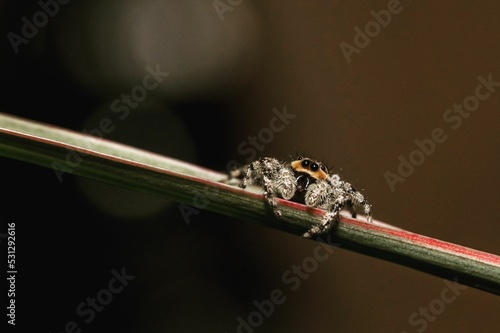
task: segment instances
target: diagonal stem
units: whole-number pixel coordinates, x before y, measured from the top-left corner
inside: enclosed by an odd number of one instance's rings
[[[75,174],[130,189],[159,196],[177,201],[184,205],[193,205],[195,197],[202,198],[208,203],[205,209],[244,220],[250,221],[300,236],[312,227],[320,223],[323,210],[308,208],[298,203],[277,199],[284,217],[278,220],[267,207],[261,191],[245,190],[224,183],[225,174],[156,154],[102,139],[56,127],[27,120],[0,113],[0,155],[54,169],[55,179],[62,181],[67,174]],[[378,221],[371,224],[342,215],[333,232],[333,236],[327,243],[374,257],[393,262],[496,294],[500,295],[500,257],[495,255],[399,229]],[[326,241],[318,237],[317,241]]]

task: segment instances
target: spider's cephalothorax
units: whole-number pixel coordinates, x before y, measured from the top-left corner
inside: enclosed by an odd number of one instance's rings
[[[275,158],[263,157],[242,168],[232,176],[243,178],[239,186],[245,189],[247,185],[254,184],[263,187],[266,200],[277,217],[281,217],[282,214],[274,198],[278,197],[303,203],[310,207],[324,208],[326,212],[320,225],[314,227],[303,235],[306,239],[330,230],[340,211],[345,208],[349,209],[352,217],[357,217],[353,206],[362,206],[368,222],[371,222],[371,213],[370,206],[360,192],[356,191],[351,184],[340,179],[339,175],[329,173],[325,165],[317,161],[299,156],[290,163],[283,163]]]

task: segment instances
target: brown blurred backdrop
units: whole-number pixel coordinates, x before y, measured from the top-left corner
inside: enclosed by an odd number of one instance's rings
[[[245,163],[254,154],[285,159],[298,152],[324,161],[362,190],[371,203],[375,218],[418,233],[500,255],[498,205],[500,70],[500,4],[496,1],[290,1],[138,1],[84,2],[75,0],[69,3],[2,1],[2,92],[0,111],[83,131],[95,129],[103,118],[110,117],[117,127],[104,137],[221,170],[233,159]],[[499,297],[471,288],[453,290],[440,278],[337,248],[306,277],[291,285],[283,275],[312,256],[318,244],[252,224],[233,220],[204,211],[186,223],[176,204],[67,175],[61,184],[52,171],[2,158],[1,221],[15,221],[19,226],[20,252],[25,273],[19,286],[19,323],[46,331],[61,332],[68,321],[75,321],[84,332],[409,332],[498,332]],[[74,309],[106,287],[113,271],[123,268],[136,278],[88,323]],[[284,292],[272,311],[264,306],[274,290]],[[415,164],[406,175],[397,170],[402,158]],[[258,310],[255,301],[272,315],[251,315]],[[440,142],[429,143],[436,129],[441,129]],[[415,142],[427,143],[427,155]],[[272,118],[281,113],[283,126]],[[255,326],[240,325],[239,317]]]

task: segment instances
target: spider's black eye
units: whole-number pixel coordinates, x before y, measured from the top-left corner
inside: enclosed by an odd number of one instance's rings
[[[327,170],[325,166],[323,165],[320,166],[320,167],[322,171],[327,172]]]
[[[301,160],[304,158],[301,156],[299,156],[298,155],[297,160]]]
[[[317,163],[312,163],[310,167],[310,170],[314,172],[315,172],[317,171],[319,167]]]
[[[306,159],[302,161],[301,164],[304,168],[308,168],[310,164],[310,160]]]

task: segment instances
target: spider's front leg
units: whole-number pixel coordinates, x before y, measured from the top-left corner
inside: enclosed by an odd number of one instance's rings
[[[296,181],[292,171],[277,160],[273,158],[263,158],[251,163],[246,170],[245,175],[239,187],[245,188],[248,184],[252,184],[262,185],[264,192],[264,196],[269,206],[277,217],[281,217],[282,213],[278,207],[276,200],[277,195],[278,195],[287,200],[291,199],[295,193],[296,187]]]
[[[279,209],[275,198],[276,198],[273,181],[273,177],[265,173],[263,176],[263,180],[264,196],[266,200],[276,216],[280,218],[282,217],[282,214],[280,209]]]
[[[303,238],[309,238],[309,239],[322,234],[326,232],[330,231],[339,215],[340,210],[341,210],[343,205],[335,203],[324,215],[320,224],[313,227],[302,235]]]
[[[363,195],[359,192],[355,191],[355,192],[351,194],[351,200],[352,204],[359,206],[363,208],[363,212],[365,216],[368,223],[372,223],[371,209],[371,205],[367,202]],[[354,207],[352,207],[351,214],[352,217],[355,218],[357,214],[352,214],[352,211],[354,211]]]
[[[281,214],[277,210],[276,204],[273,197],[272,185],[270,181],[272,177],[273,171],[275,168],[272,167],[273,163],[272,159],[268,158],[262,158],[252,162],[244,168],[244,172],[243,177],[239,185],[240,188],[245,189],[247,186],[252,184],[263,187],[266,200],[276,214],[277,215]]]
[[[291,170],[280,163],[277,169],[273,164],[272,172],[263,174],[264,190],[264,195],[268,203],[276,216],[280,218],[282,217],[282,213],[277,204],[276,199],[276,195],[286,200],[290,200],[295,194],[297,184],[296,183],[296,178]]]
[[[348,208],[353,218],[356,218],[357,214],[356,213],[355,206],[361,207],[363,208],[363,212],[366,217],[367,223],[372,223],[371,206],[360,192],[355,189],[350,183],[345,182],[341,182],[342,186],[343,196],[347,197],[346,201],[346,205]]]
[[[276,180],[275,189],[276,193],[280,195],[284,200],[290,200],[295,194],[297,186],[297,181],[293,171],[286,167],[279,168],[278,175]]]
[[[313,227],[301,236],[304,238],[311,238],[331,229],[334,221],[342,207],[342,204],[335,199],[335,194],[329,182],[325,180],[320,180],[315,183],[310,185],[305,195],[305,204],[310,207],[320,207],[326,209],[327,211],[323,217],[322,222],[318,225]]]

